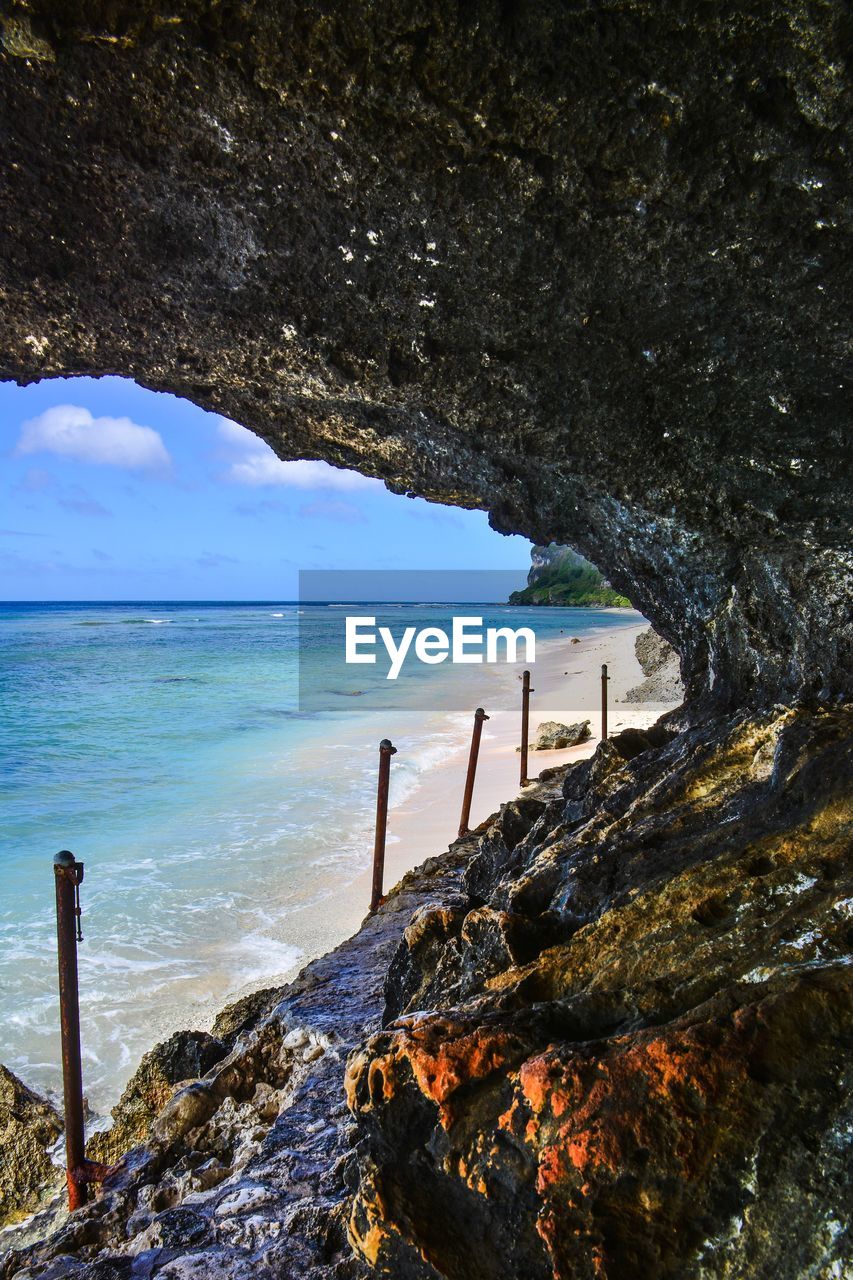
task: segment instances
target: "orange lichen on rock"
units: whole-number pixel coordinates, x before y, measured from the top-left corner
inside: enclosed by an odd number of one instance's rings
[[[451,1011],[432,1003],[440,972],[401,971],[400,992],[416,992],[388,1030],[370,1043],[355,1093],[358,1122],[386,1187],[395,1234],[380,1244],[377,1268],[402,1280],[464,1275],[469,1255],[483,1277],[511,1275],[559,1280],[684,1280],[711,1275],[711,1257],[789,1280],[843,1256],[844,1242],[829,1242],[819,1222],[787,1270],[789,1193],[819,1176],[821,1194],[840,1222],[848,1199],[843,1149],[846,1049],[853,1024],[848,801],[815,787],[817,767],[806,760],[809,735],[838,733],[832,716],[737,730],[713,750],[682,754],[680,776],[666,781],[665,820],[661,818],[662,786],[648,769],[645,790],[625,781],[634,822],[643,819],[642,835],[628,852],[609,845],[614,795],[560,845],[568,869],[558,881],[550,844],[531,851],[520,877],[508,861],[499,905],[488,914],[476,903],[441,958],[440,976],[457,1001]],[[700,848],[686,841],[697,799],[706,812],[727,804],[727,823],[702,824]],[[744,821],[741,791],[752,804],[760,787],[773,821]],[[500,909],[510,901],[514,947],[505,948],[509,928]],[[405,1270],[415,1257],[429,1259],[431,1271]]]
[[[386,1205],[374,1179],[364,1185],[358,1198],[353,1204],[347,1227],[347,1235],[352,1246],[372,1265],[376,1263],[382,1248],[397,1233],[389,1216]]]
[[[670,1155],[680,1161],[679,1176],[688,1179],[698,1171],[690,1164],[696,1144],[697,1123],[708,1104],[728,1103],[746,1079],[746,1063],[736,1044],[737,1028],[731,1027],[727,1052],[718,1044],[712,1056],[690,1030],[618,1038],[594,1064],[583,1051],[565,1056],[555,1049],[523,1065],[519,1074],[521,1097],[540,1122],[536,1131],[525,1130],[526,1139],[536,1142],[540,1150],[540,1190],[554,1182],[556,1169],[573,1170],[580,1181],[590,1181],[603,1173],[616,1174],[625,1168],[633,1150],[665,1144]],[[703,1166],[707,1157],[707,1133],[698,1145],[705,1154],[698,1162]],[[560,1162],[555,1162],[554,1151],[561,1153]]]
[[[822,1055],[830,1054],[850,1005],[849,974],[840,969],[831,979],[802,984],[793,994],[767,996],[722,1017],[622,1036],[596,1044],[552,1047],[521,1065],[511,1104],[500,1117],[500,1125],[530,1146],[536,1165],[535,1190],[541,1201],[536,1230],[548,1249],[556,1277],[574,1275],[578,1254],[572,1241],[582,1240],[585,1258],[598,1257],[598,1270],[605,1276],[615,1256],[644,1239],[649,1259],[665,1257],[676,1225],[693,1199],[702,1204],[718,1168],[734,1167],[767,1122],[765,1077],[805,1070],[807,1027],[821,1027]],[[607,1247],[598,1238],[604,1222],[607,1226]]]
[[[407,1064],[422,1094],[439,1105],[442,1122],[446,1127],[452,1117],[447,1102],[462,1085],[481,1079],[504,1067],[516,1044],[515,1038],[504,1031],[492,1031],[487,1027],[466,1028],[436,1016],[400,1027],[385,1039],[384,1052],[375,1056],[364,1054],[351,1061],[348,1075],[347,1094],[350,1107],[355,1111],[367,1109],[381,1098],[387,1101],[393,1097],[401,1063]],[[359,1094],[359,1083],[366,1078],[367,1098]]]

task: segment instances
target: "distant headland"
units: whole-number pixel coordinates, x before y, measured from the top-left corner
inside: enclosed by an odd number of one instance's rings
[[[527,586],[510,594],[508,603],[519,605],[578,607],[631,607],[630,600],[615,591],[599,571],[587,560],[569,547],[552,543],[548,546],[534,546],[531,553],[532,566],[529,572]]]

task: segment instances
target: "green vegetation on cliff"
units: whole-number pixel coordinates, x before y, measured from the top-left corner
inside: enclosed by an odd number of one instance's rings
[[[528,584],[524,589],[510,593],[509,604],[592,607],[599,606],[630,607],[630,600],[615,591],[601,574],[592,564],[570,548],[556,544],[545,547],[535,546],[531,552],[532,566],[528,576]]]

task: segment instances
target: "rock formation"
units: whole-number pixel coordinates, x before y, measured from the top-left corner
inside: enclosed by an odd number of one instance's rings
[[[351,940],[308,966],[249,1027],[244,1026],[228,1055],[205,1075],[173,1096],[153,1127],[149,1141],[135,1149],[107,1182],[98,1200],[66,1219],[47,1218],[46,1225],[55,1228],[43,1245],[29,1247],[34,1232],[12,1234],[0,1275],[85,1280],[142,1275],[225,1277],[258,1280],[296,1276],[310,1280],[364,1280],[369,1271],[352,1251],[347,1238],[353,1184],[359,1173],[353,1161],[344,1085],[346,1059],[366,1035],[382,1027],[385,976],[405,930],[411,936],[418,918],[458,899],[462,874],[479,845],[476,832],[405,878]]]
[[[109,1130],[95,1133],[87,1144],[87,1157],[99,1163],[111,1164],[148,1135],[149,1127],[181,1085],[202,1077],[228,1052],[228,1045],[204,1032],[185,1031],[176,1033],[144,1055],[139,1066],[125,1088],[119,1101],[112,1111],[112,1124]]]
[[[0,1065],[0,1227],[35,1209],[46,1186],[61,1179],[61,1169],[53,1165],[49,1152],[63,1131],[62,1119],[55,1106],[28,1087],[4,1066]]]
[[[690,1278],[832,1276],[853,1259],[846,1203],[851,1195],[851,961],[850,757],[841,780],[825,773],[850,725],[842,712],[776,712],[674,735],[661,730],[620,734],[566,772],[559,798],[510,806],[482,840],[452,913],[436,912],[405,934],[388,976],[388,1027],[350,1058],[347,1093],[359,1124],[359,1185],[351,1220],[351,1236],[363,1256],[393,1277],[491,1280],[508,1275],[534,1280],[644,1276]]]
[[[531,748],[533,750],[546,750],[564,748],[577,745],[590,738],[589,719],[569,725],[554,721],[547,721],[539,724]]]
[[[121,373],[239,420],[286,457],[324,458],[384,478],[393,489],[488,511],[495,528],[578,547],[646,614],[681,657],[686,703],[655,731],[621,735],[565,774],[556,793],[508,805],[432,909],[403,895],[386,921],[386,1028],[350,970],[318,969],[326,994],[355,1006],[334,1047],[312,1023],[323,1071],[282,1048],[294,1006],[247,1030],[209,1077],[177,1095],[114,1185],[36,1253],[10,1256],[7,1275],[153,1275],[356,1276],[370,1267],[398,1277],[662,1276],[726,1280],[840,1276],[848,1263],[849,999],[850,568],[845,391],[849,11],[840,0],[558,3],[355,3],[137,4],[8,0],[3,10],[0,377]],[[216,1213],[254,1159],[249,1198]],[[372,923],[355,951],[375,984]],[[302,1085],[313,1076],[327,1111],[322,1128]],[[340,1114],[344,1047],[354,1131]],[[344,1215],[361,1263],[341,1243]]]
[[[635,643],[636,655],[645,678],[640,684],[626,692],[625,702],[649,702],[680,703],[685,695],[681,679],[679,654],[652,628],[648,628],[637,636]]]
[[[2,34],[3,150],[0,377],[120,373],[232,417],[262,435],[284,457],[320,457],[383,477],[396,490],[488,510],[496,527],[578,547],[681,653],[694,705],[703,694],[721,707],[842,691],[851,663],[842,592],[849,573],[844,495],[845,209],[849,108],[845,75],[849,14],[843,0],[727,0],[700,10],[683,0],[518,5],[356,1],[341,9],[290,0],[253,0],[235,12],[221,4],[99,3],[6,0]]]
[[[604,606],[627,607],[630,603],[627,598],[614,591],[611,585],[595,567],[571,548],[552,544],[546,547],[534,546],[531,551],[531,566],[525,588],[512,592],[509,598],[510,604],[547,605],[573,607]]]

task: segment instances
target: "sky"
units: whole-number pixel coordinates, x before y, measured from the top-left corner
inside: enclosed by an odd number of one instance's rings
[[[521,587],[530,564],[530,542],[520,537],[504,537],[489,528],[486,515],[393,495],[381,482],[314,461],[281,462],[266,444],[237,424],[170,395],[148,391],[128,379],[51,379],[24,387],[0,382],[0,600],[280,600],[297,598],[299,569],[516,569]]]

